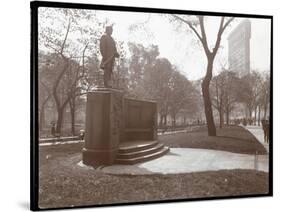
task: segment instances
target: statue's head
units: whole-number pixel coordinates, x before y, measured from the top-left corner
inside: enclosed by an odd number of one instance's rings
[[[105,32],[107,33],[105,34],[112,35],[113,29],[113,27],[111,26],[106,26]]]

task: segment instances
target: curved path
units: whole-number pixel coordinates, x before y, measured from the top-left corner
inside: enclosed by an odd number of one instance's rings
[[[228,169],[252,169],[267,172],[269,171],[269,162],[268,155],[258,155],[240,154],[223,151],[211,150],[205,149],[183,148],[171,148],[169,153],[165,155],[160,158],[147,162],[139,164],[133,165],[119,165],[107,166],[100,169],[104,172],[114,174],[153,174],[158,173],[165,174],[182,173],[186,173],[206,171],[212,171]],[[253,126],[247,126],[246,129],[254,135],[261,144],[265,147],[268,153],[268,145],[263,142],[263,132],[261,127]]]
[[[240,154],[223,151],[211,150],[204,149],[184,148],[171,148],[169,153],[165,155],[160,158],[147,162],[133,165],[117,165],[107,166],[100,169],[104,172],[111,174],[154,174],[159,173],[163,174],[186,173],[206,171],[212,171],[228,169],[253,169],[268,172],[268,159],[267,155],[256,155]]]

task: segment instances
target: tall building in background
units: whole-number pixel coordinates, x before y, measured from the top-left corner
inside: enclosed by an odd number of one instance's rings
[[[250,49],[251,27],[251,23],[250,21],[246,19],[246,20],[242,22],[232,31],[228,37],[228,56],[229,68],[232,72],[233,71],[237,72],[240,77],[250,73]]]

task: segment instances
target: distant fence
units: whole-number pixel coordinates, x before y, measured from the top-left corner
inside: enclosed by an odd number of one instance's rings
[[[172,132],[177,131],[184,131],[188,132],[191,131],[195,131],[199,129],[201,129],[201,128],[206,126],[206,124],[189,124],[191,125],[177,126],[171,126],[159,127],[157,131],[158,131],[158,133]]]
[[[79,140],[83,139],[79,136],[70,136],[68,137],[61,137],[45,138],[41,138],[39,139],[39,143],[43,143],[56,142],[61,142],[70,141]]]

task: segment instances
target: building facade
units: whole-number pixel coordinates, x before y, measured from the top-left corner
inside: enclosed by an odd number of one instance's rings
[[[242,22],[232,31],[228,37],[228,54],[229,70],[237,72],[240,77],[241,77],[250,73],[250,49],[251,27],[251,23],[250,21],[246,19],[246,20]]]

